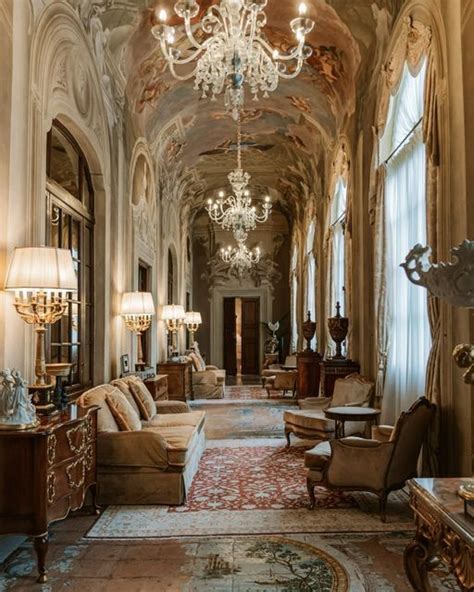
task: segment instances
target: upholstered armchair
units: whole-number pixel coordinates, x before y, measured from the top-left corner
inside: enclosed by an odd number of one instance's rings
[[[335,422],[325,417],[324,410],[330,407],[353,406],[369,407],[373,406],[374,388],[374,383],[358,374],[354,373],[343,378],[336,380],[332,398],[320,397],[302,400],[298,402],[301,408],[300,410],[288,410],[284,412],[285,432],[288,448],[291,443],[289,435],[293,434],[300,438],[314,440],[327,440],[335,437]],[[364,432],[366,422],[345,422],[345,434],[350,435]]]
[[[296,355],[290,355],[285,358],[285,364],[271,364],[267,367],[263,369],[261,373],[262,385],[265,389],[265,382],[266,378],[274,376],[278,373],[283,372],[287,372],[281,368],[284,366],[287,367],[292,367],[296,368],[297,364],[297,360]]]
[[[388,426],[374,426],[372,430],[373,439],[350,437],[321,443],[305,453],[305,464],[308,469],[307,484],[311,509],[315,506],[314,486],[323,486],[330,489],[357,491],[369,491],[378,495],[380,502],[380,516],[384,523],[386,519],[385,511],[388,494],[392,491],[403,488],[407,480],[417,475],[417,463],[421,448],[435,411],[435,405],[430,403],[426,398],[419,398],[408,411],[401,414],[394,427]]]
[[[192,376],[192,380],[194,399],[222,399],[224,396],[224,387],[225,389],[224,379],[218,375],[218,371],[213,369],[199,370],[193,369]]]
[[[279,370],[264,378],[263,386],[267,391],[269,399],[271,395],[271,391],[283,391],[283,396],[288,391],[292,393],[293,397],[295,397],[296,391],[298,374],[296,370],[287,371]]]

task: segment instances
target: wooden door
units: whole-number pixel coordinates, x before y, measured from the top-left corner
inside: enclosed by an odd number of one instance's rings
[[[259,359],[259,335],[260,331],[259,298],[242,298],[242,374],[252,375],[256,375],[260,374]]]
[[[237,358],[236,345],[236,323],[235,302],[235,298],[224,298],[224,318],[223,327],[224,333],[223,337],[224,349],[224,367],[227,373],[227,374],[235,376],[237,373]]]

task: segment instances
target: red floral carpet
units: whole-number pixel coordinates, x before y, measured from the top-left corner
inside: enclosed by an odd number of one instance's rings
[[[300,509],[308,507],[308,496],[305,483],[306,473],[304,466],[304,450],[296,448],[289,449],[263,446],[259,447],[223,448],[207,449],[201,460],[200,467],[189,492],[186,506],[170,507],[169,512],[186,512],[222,510],[277,510]],[[315,492],[317,506],[329,509],[358,507],[354,498],[348,494],[317,488]]]

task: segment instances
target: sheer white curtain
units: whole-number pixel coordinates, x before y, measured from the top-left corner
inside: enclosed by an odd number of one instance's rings
[[[397,95],[393,98],[389,113],[389,122],[380,146],[387,162],[385,193],[385,221],[386,253],[385,276],[387,288],[387,320],[389,339],[387,353],[387,364],[382,403],[382,422],[391,423],[419,397],[424,394],[426,366],[431,343],[426,292],[410,283],[400,265],[411,248],[417,243],[426,244],[427,227],[426,214],[426,157],[420,122],[423,112],[424,66],[417,76],[413,78],[406,65]]]
[[[336,312],[336,303],[339,302],[341,306],[341,315],[344,315],[345,303],[345,296],[344,292],[345,280],[345,241],[344,234],[346,210],[346,184],[344,178],[340,177],[337,182],[331,204],[330,216],[329,220],[330,228],[330,268],[328,269],[329,277],[329,300],[327,312],[329,316],[333,316]],[[327,351],[328,355],[335,355],[335,345],[328,332],[327,347]]]
[[[291,352],[297,351],[298,345],[298,316],[297,312],[298,290],[297,265],[298,259],[298,254],[297,247],[295,246],[292,254],[290,276],[291,274]]]
[[[306,312],[310,312],[312,321],[316,321],[316,269],[315,258],[313,252],[314,245],[315,227],[314,222],[311,222],[308,227],[306,242],[306,294],[305,321],[306,319]],[[314,337],[311,344],[311,347],[315,347],[316,338]]]

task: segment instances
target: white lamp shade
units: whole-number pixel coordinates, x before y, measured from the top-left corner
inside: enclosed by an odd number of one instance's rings
[[[71,253],[68,249],[63,249],[47,247],[27,247],[25,248],[16,248],[11,259],[5,282],[5,290],[33,292],[77,292],[77,280]]]
[[[152,293],[146,292],[129,292],[122,295],[121,313],[123,316],[128,315],[128,316],[135,315],[137,316],[142,315],[148,315],[152,316],[155,314],[155,310]]]
[[[202,324],[202,318],[200,313],[198,312],[190,311],[185,313],[185,323],[188,324],[195,324],[199,325]]]
[[[161,319],[165,321],[172,320],[180,320],[185,318],[185,313],[183,305],[177,305],[171,304],[173,305],[164,305],[162,309]]]

